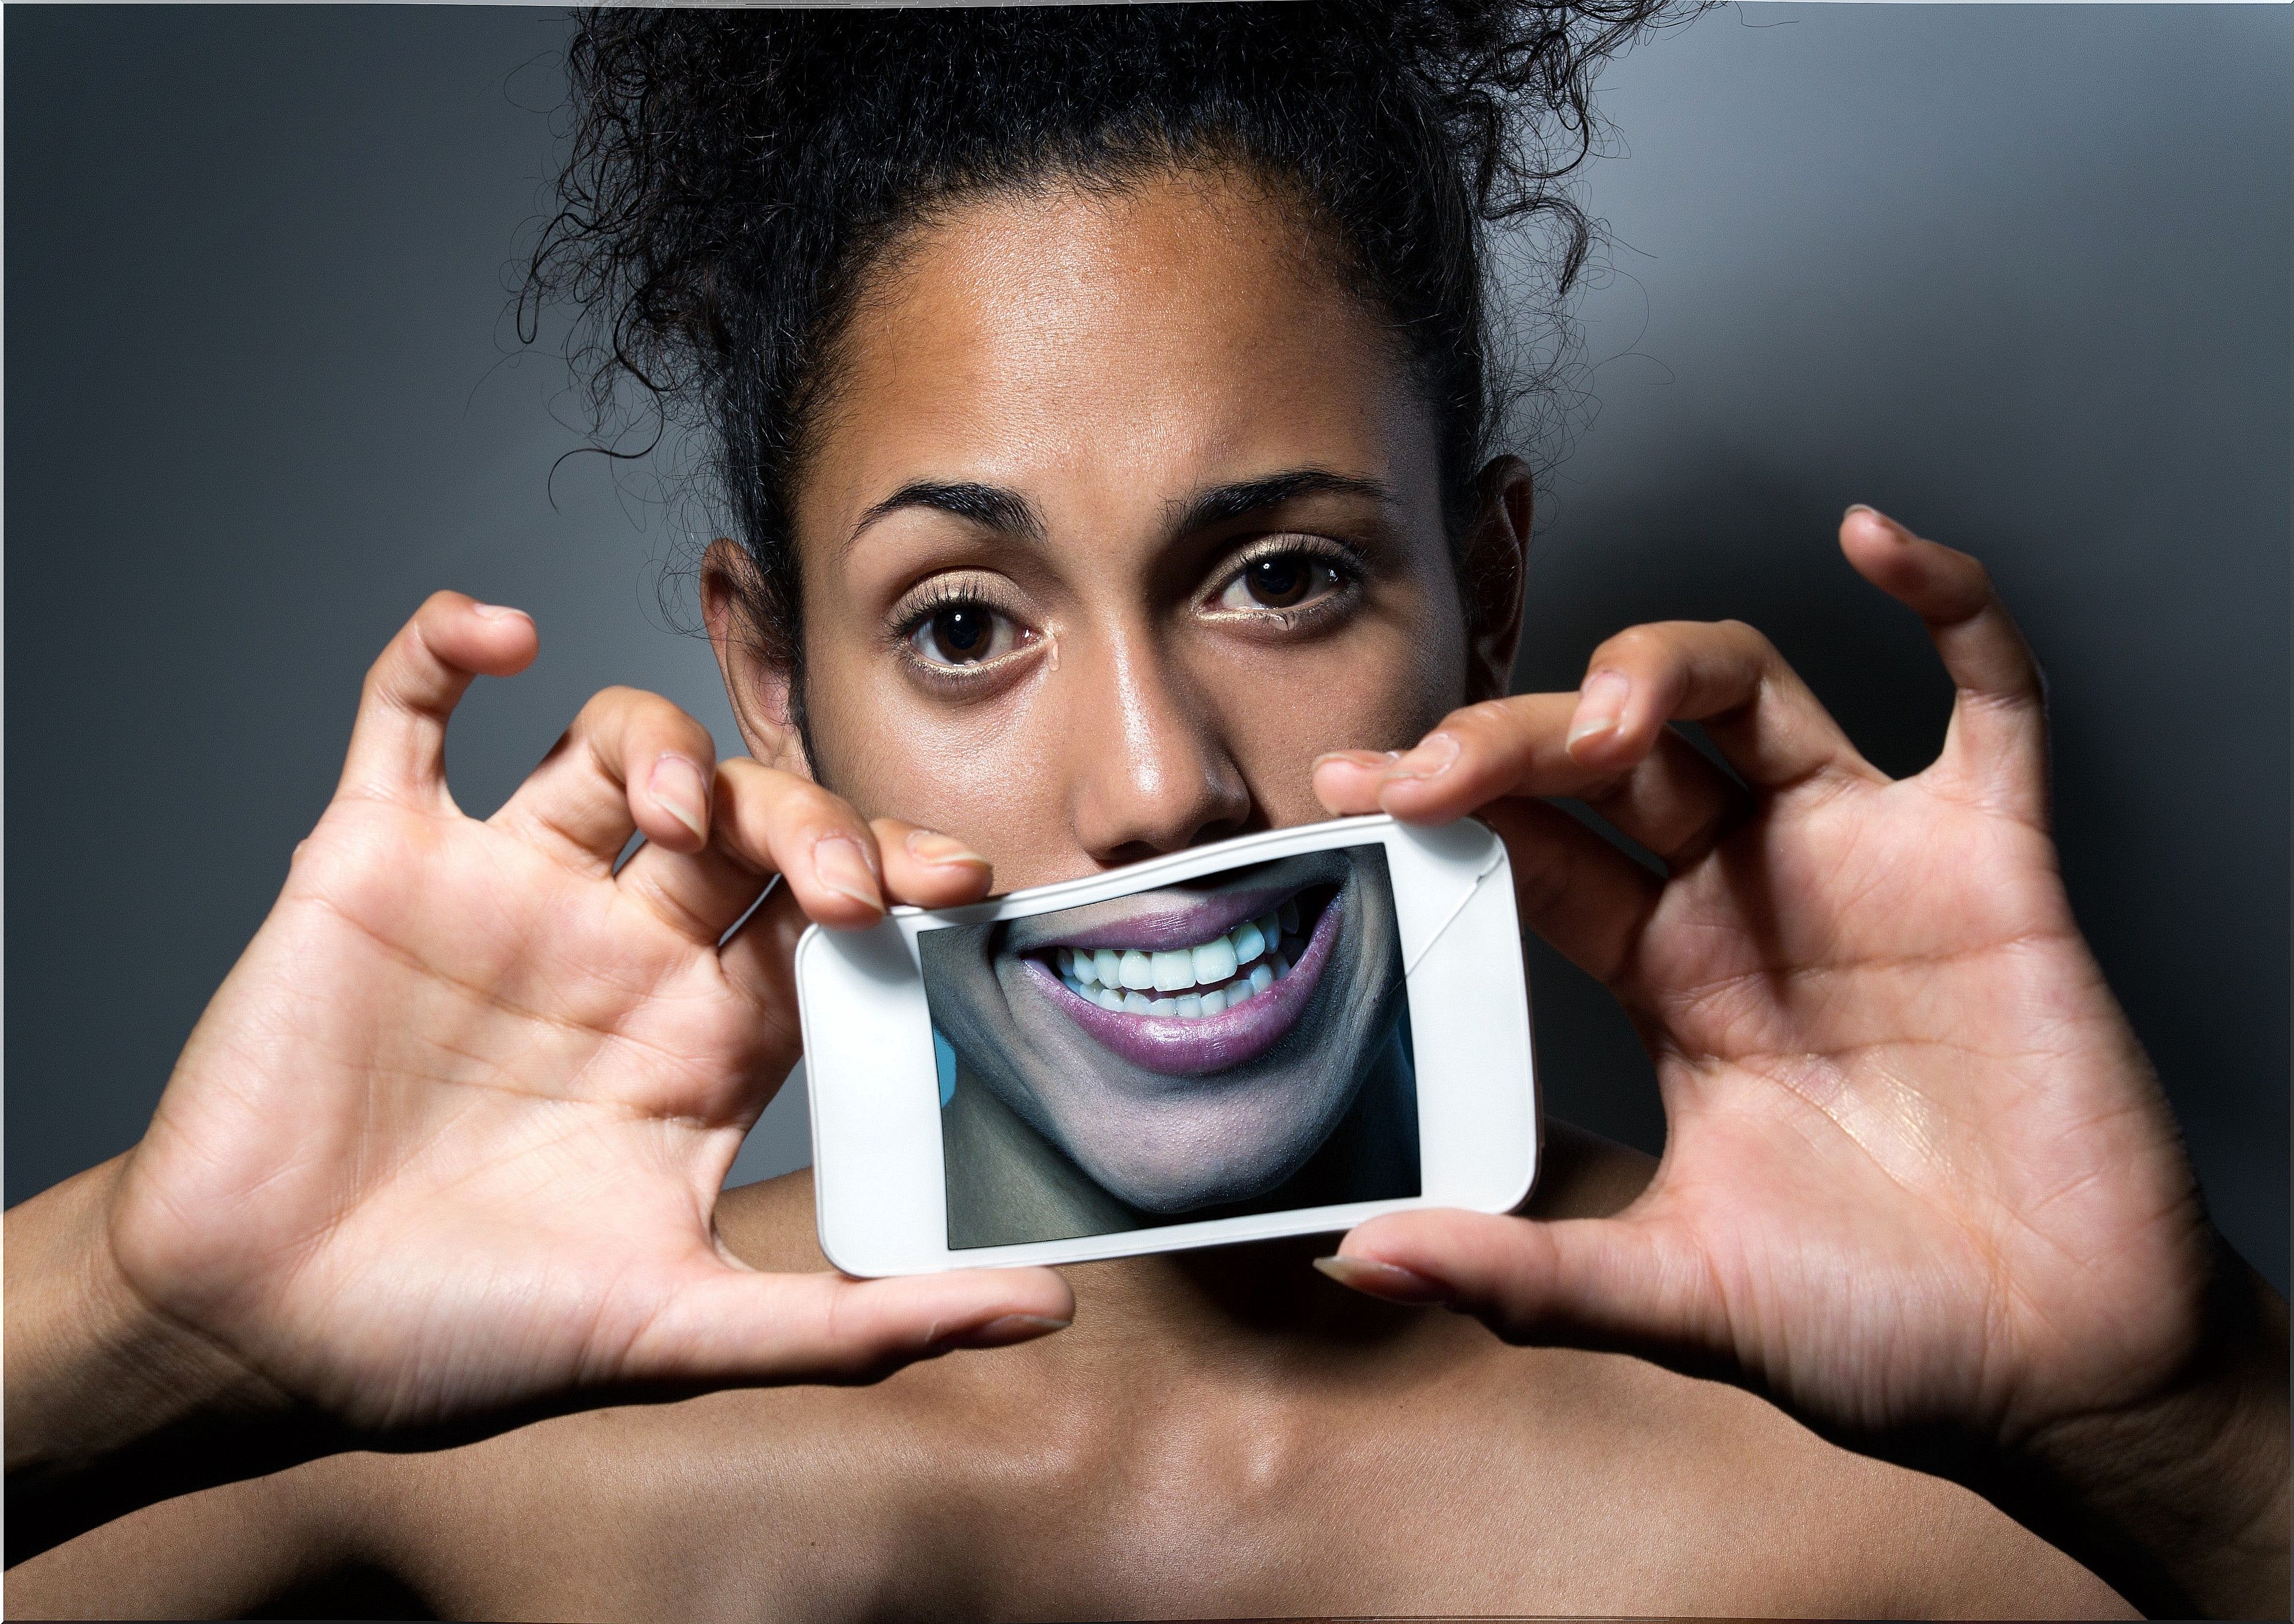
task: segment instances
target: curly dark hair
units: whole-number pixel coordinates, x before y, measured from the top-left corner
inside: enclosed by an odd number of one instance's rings
[[[790,497],[815,408],[834,379],[838,341],[868,270],[901,234],[954,198],[1062,180],[1110,186],[1181,166],[1230,166],[1299,204],[1301,222],[1331,245],[1352,288],[1400,335],[1436,422],[1445,512],[1454,542],[1474,505],[1474,483],[1513,386],[1493,354],[1487,233],[1496,223],[1530,221],[1544,226],[1550,297],[1565,293],[1586,261],[1590,224],[1564,181],[1592,146],[1591,76],[1673,0],[1298,0],[1287,3],[871,10],[601,9],[586,14],[570,50],[573,148],[519,301],[520,335],[531,341],[542,302],[567,298],[582,311],[573,354],[606,443],[616,390],[631,379],[650,394],[656,425],[679,421],[702,429],[716,496],[752,568],[744,606],[769,656],[790,663],[801,705],[799,577],[789,548]]]

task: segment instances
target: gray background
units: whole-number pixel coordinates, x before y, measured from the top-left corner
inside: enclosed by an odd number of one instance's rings
[[[1841,506],[1869,499],[1991,563],[2054,679],[2063,860],[2080,916],[2168,1083],[2220,1221],[2283,1289],[2288,1264],[2290,33],[2287,8],[1760,6],[1720,12],[1633,53],[1606,81],[1617,150],[1586,173],[1587,199],[1614,229],[1607,271],[1583,299],[1582,404],[1544,505],[1522,681],[1566,688],[1602,636],[1640,618],[1736,614],[1769,631],[1883,767],[1913,770],[1940,740],[1948,694],[1917,628],[1851,576],[1829,540]],[[658,607],[679,528],[590,458],[564,466],[563,369],[511,342],[502,287],[550,171],[561,16],[543,10],[16,8],[6,11],[6,1198],[12,1202],[133,1142],[200,1006],[253,930],[330,786],[363,665],[428,589],[447,584],[533,611],[544,652],[528,676],[473,692],[449,749],[458,795],[475,812],[497,805],[596,686],[626,681],[667,693],[736,743],[709,654]],[[1547,1089],[1560,1114],[1653,1148],[1662,1131],[1646,1060],[1601,993],[1541,948],[1533,968]],[[751,1141],[736,1180],[805,1158],[802,1100],[790,1090]]]

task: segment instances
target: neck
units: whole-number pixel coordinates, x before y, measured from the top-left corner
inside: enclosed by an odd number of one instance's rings
[[[1312,1261],[1332,1251],[1338,1236],[1328,1233],[1180,1253],[1150,1255],[1062,1267],[1078,1298],[1077,1348],[1114,1341],[1147,1353],[1167,1352],[1173,1343],[1188,1344],[1198,1360],[1207,1356],[1244,1360],[1252,1363],[1303,1361],[1320,1375],[1330,1375],[1333,1353],[1387,1350],[1399,1339],[1449,1328],[1470,1328],[1453,1318],[1381,1303],[1340,1287],[1312,1268]]]

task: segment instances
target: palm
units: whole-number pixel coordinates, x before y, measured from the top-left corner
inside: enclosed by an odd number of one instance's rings
[[[171,1212],[235,1212],[240,1224],[200,1229],[213,1300],[199,1311],[255,1360],[362,1420],[389,1424],[621,1371],[648,1320],[696,1269],[711,1269],[706,1215],[741,1137],[761,1104],[777,1031],[729,983],[714,954],[676,935],[608,881],[577,874],[496,828],[370,801],[334,807],[301,858],[265,934],[193,1040],[135,1170],[143,1199]],[[427,1329],[444,1322],[463,1328],[453,1346],[426,1346]],[[321,1368],[297,1369],[298,1350],[339,1344]],[[437,1257],[444,1268],[411,1275],[389,1260]],[[363,860],[377,847],[400,856],[389,868]]]
[[[1038,1330],[1062,1315],[1068,1293],[1047,1271],[870,1284],[748,1271],[717,1246],[712,1211],[739,1143],[799,1051],[785,956],[802,914],[858,923],[874,905],[828,889],[809,866],[728,942],[788,847],[874,840],[842,802],[744,759],[692,775],[689,812],[644,800],[627,766],[711,759],[706,733],[663,700],[609,690],[500,813],[481,824],[455,809],[441,776],[443,718],[468,678],[427,646],[460,638],[471,668],[518,667],[531,657],[531,628],[491,655],[466,600],[441,594],[377,665],[339,793],[302,849],[274,910],[204,1015],[119,1185],[112,1246],[131,1285],[288,1398],[370,1430],[423,1425],[571,1393],[632,1384],[865,1376],[1019,1309]],[[617,871],[614,858],[639,827],[650,841]]]
[[[1812,1417],[1854,1433],[1947,1416],[2000,1425],[2111,1397],[2107,1384],[2144,1380],[2184,1328],[2173,1299],[2199,1276],[2203,1220],[2150,1072],[2071,920],[2045,834],[2032,825],[1918,780],[1787,791],[1670,885],[1618,988],[1647,1025],[1672,1129],[1668,1157],[1644,1207],[1650,1223],[1676,1229],[1710,1269],[1713,1311],[1764,1382]],[[2097,1261],[2109,1259],[2108,1289],[2097,1290]],[[2048,1371],[2046,1391],[2030,1391],[2032,1370]]]

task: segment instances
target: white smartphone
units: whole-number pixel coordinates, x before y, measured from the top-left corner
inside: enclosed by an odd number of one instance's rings
[[[1478,821],[1415,829],[1379,816],[1265,832],[964,907],[935,911],[900,906],[866,931],[807,930],[794,954],[810,1103],[819,1243],[835,1266],[858,1277],[1085,1260],[1344,1229],[1380,1213],[1428,1206],[1505,1212],[1526,1197],[1537,1172],[1540,1124],[1518,924],[1504,844]]]

